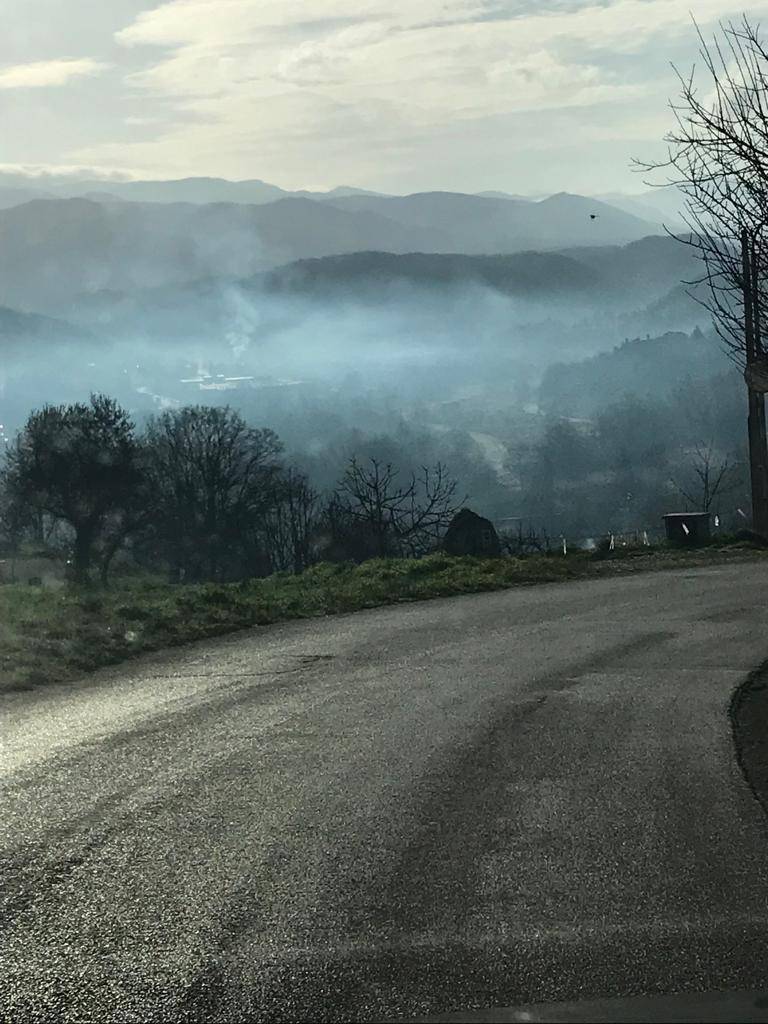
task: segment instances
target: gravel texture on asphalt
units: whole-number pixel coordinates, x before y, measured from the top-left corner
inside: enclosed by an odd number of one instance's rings
[[[288,623],[141,659],[70,684],[0,698],[0,1019],[15,1021],[380,1021],[475,1007],[675,992],[768,988],[768,824],[737,760],[728,713],[734,690],[768,655],[767,565],[742,564],[530,588],[384,608],[330,619]]]

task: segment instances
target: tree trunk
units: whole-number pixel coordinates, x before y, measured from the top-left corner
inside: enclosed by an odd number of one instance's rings
[[[121,535],[111,540],[106,547],[102,557],[100,568],[100,577],[102,585],[106,586],[108,582],[108,575],[110,567],[115,556],[125,540],[125,535]]]
[[[45,544],[44,513],[38,511],[34,513],[32,520],[32,529],[34,541],[41,546]]]
[[[752,501],[752,518],[754,531],[764,537],[768,537],[768,442],[766,432],[765,400],[763,395],[749,390],[749,412],[748,423]]]
[[[90,525],[77,527],[75,536],[73,566],[74,579],[77,584],[86,584],[89,580],[89,572],[91,564],[94,533]]]
[[[748,388],[748,429],[750,464],[753,531],[768,538],[768,440],[766,434],[765,400],[762,393],[758,393]],[[762,344],[755,292],[755,262],[748,231],[745,227],[742,231],[742,262],[744,297],[745,353],[748,366],[762,355]]]

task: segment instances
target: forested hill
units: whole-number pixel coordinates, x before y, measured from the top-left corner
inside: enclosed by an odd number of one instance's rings
[[[95,343],[95,338],[89,331],[81,327],[76,327],[64,320],[40,315],[22,312],[8,307],[0,306],[0,352],[5,354],[14,353],[31,354],[34,350],[34,343],[69,342]]]
[[[543,410],[551,414],[580,417],[589,417],[604,408],[629,396],[658,399],[669,395],[687,379],[703,379],[733,367],[716,338],[696,329],[691,334],[671,332],[659,337],[629,340],[611,350],[577,362],[554,364],[545,371],[538,399]]]
[[[400,255],[384,252],[371,251],[298,261],[254,280],[252,284],[273,292],[288,292],[319,296],[345,296],[377,298],[388,289],[404,285],[428,289],[475,284],[509,294],[526,295],[563,292],[595,292],[602,284],[600,275],[590,267],[570,257],[554,253],[527,252],[508,255],[474,256],[451,254],[412,253]]]

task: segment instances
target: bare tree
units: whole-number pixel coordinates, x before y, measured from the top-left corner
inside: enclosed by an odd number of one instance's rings
[[[405,554],[415,557],[428,551],[440,538],[460,506],[455,500],[457,482],[449,477],[445,466],[440,463],[431,468],[423,466],[420,475],[413,474],[405,484],[400,482],[398,471],[390,464],[383,464],[372,457],[365,467],[352,457],[331,504],[331,511],[338,528],[343,525],[361,532],[370,546],[370,555],[385,557]]]
[[[275,505],[280,468],[278,458],[283,447],[272,430],[252,428],[231,408],[194,406],[166,412],[152,420],[147,427],[148,469],[153,505],[153,532],[178,578],[195,579],[237,578],[262,571],[268,559],[260,547],[261,518]]]
[[[677,186],[685,201],[684,218],[689,231],[679,239],[694,250],[702,265],[702,275],[689,285],[706,287],[694,295],[711,314],[716,329],[732,359],[744,369],[749,391],[749,434],[752,483],[753,525],[756,531],[768,535],[768,446],[766,436],[764,391],[768,389],[762,328],[768,311],[768,89],[768,53],[756,27],[744,16],[740,21],[727,23],[711,45],[698,33],[706,90],[699,89],[695,67],[688,75],[677,72],[681,88],[680,101],[671,103],[676,125],[666,138],[667,156],[663,162],[638,165],[647,170],[666,170],[668,177],[665,183]]]
[[[502,532],[499,537],[502,550],[512,557],[519,557],[531,554],[542,554],[551,550],[550,537],[545,527],[537,531],[531,523],[525,529],[521,520],[515,530],[507,530]]]
[[[129,538],[136,538],[153,529],[159,511],[157,487],[151,472],[153,452],[147,444],[145,439],[141,437],[137,459],[140,472],[137,480],[132,502],[120,508],[116,508],[106,517],[98,547],[100,580],[103,585],[107,586],[109,573],[114,560],[119,551],[124,548]]]
[[[718,459],[712,444],[698,444],[692,452],[688,479],[681,482],[673,478],[672,483],[686,501],[699,511],[709,512],[718,498],[733,490],[737,484],[735,477],[735,469],[726,458]]]
[[[319,495],[310,485],[305,475],[290,467],[277,482],[274,507],[263,517],[263,529],[266,548],[274,571],[290,570],[298,575],[313,562],[312,546],[313,536],[319,517]]]

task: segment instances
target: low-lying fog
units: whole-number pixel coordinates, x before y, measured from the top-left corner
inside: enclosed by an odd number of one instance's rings
[[[559,419],[584,434],[597,432],[600,413],[625,398],[662,403],[691,377],[706,379],[728,368],[715,340],[690,335],[699,326],[707,330],[707,316],[672,276],[645,274],[617,287],[580,270],[573,280],[550,281],[546,273],[517,295],[514,280],[492,288],[476,281],[405,280],[373,271],[357,279],[330,259],[268,277],[237,281],[206,280],[172,288],[74,296],[39,316],[10,313],[0,383],[0,432],[8,441],[34,407],[85,399],[94,391],[109,393],[130,409],[139,426],[151,413],[187,404],[230,404],[255,425],[273,428],[285,444],[286,456],[308,472],[317,488],[332,488],[348,456],[375,454],[409,468],[440,459],[446,462],[472,506],[498,519],[524,514],[552,522],[552,507],[532,505],[531,467],[542,459],[531,454]],[[579,378],[579,393],[572,402],[567,385],[570,377]],[[654,350],[646,341],[678,331]]]

